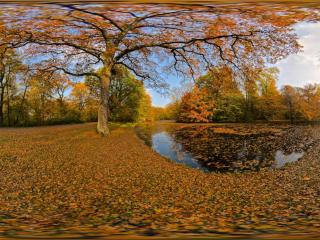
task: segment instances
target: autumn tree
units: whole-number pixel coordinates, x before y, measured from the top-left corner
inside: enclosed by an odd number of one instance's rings
[[[67,94],[67,90],[71,87],[72,83],[72,81],[64,74],[60,74],[56,73],[51,77],[50,81],[52,84],[53,92],[53,96],[57,98],[56,99],[58,104],[58,114],[60,118],[67,114],[67,106],[65,100]]]
[[[157,107],[153,106],[152,109],[152,113],[154,120],[166,120],[170,119],[169,115],[167,111],[166,107]]]
[[[12,50],[12,51],[7,50],[5,56],[3,56],[2,61],[3,67],[0,73],[0,126],[3,126],[5,118],[6,116],[6,125],[10,126],[13,120],[11,111],[11,106],[15,100],[13,96],[14,96],[16,91],[18,91],[18,79],[22,79],[20,78],[27,73],[27,68],[22,62],[18,55]]]
[[[180,106],[178,114],[178,122],[210,122],[212,117],[214,113],[215,102],[210,97],[206,88],[199,89],[196,85],[192,91],[187,93],[182,97]]]
[[[53,96],[54,92],[53,86],[51,80],[52,74],[45,74],[45,75],[41,72],[35,72],[30,78],[29,84],[30,84],[29,90],[27,93],[27,97],[32,111],[31,113],[35,121],[41,125],[46,123],[49,119],[53,118],[53,112],[51,111],[54,107],[54,100]]]
[[[264,120],[272,120],[281,119],[284,109],[280,93],[277,88],[276,83],[277,83],[279,70],[276,68],[268,68],[261,71],[258,76],[257,81],[259,96],[257,100],[257,114],[259,119]]]
[[[287,11],[285,15],[282,10],[269,8],[265,6],[253,7],[246,5],[239,7],[212,5],[197,6],[179,5],[105,5],[101,4],[87,5],[61,4],[59,5],[23,6],[15,8],[13,12],[5,8],[1,10],[8,12],[13,20],[11,24],[15,28],[32,35],[33,44],[29,46],[33,57],[37,54],[45,55],[52,69],[76,76],[94,76],[98,79],[100,91],[100,99],[97,130],[104,135],[108,134],[108,104],[110,93],[110,81],[114,67],[118,65],[123,65],[129,69],[140,79],[154,87],[164,86],[161,80],[160,67],[167,71],[174,71],[180,74],[188,75],[192,78],[220,62],[226,63],[240,70],[242,64],[249,61],[256,65],[262,65],[266,62],[274,62],[298,50],[296,36],[291,30],[291,25],[306,16],[302,10]],[[98,74],[96,70],[96,66],[102,66],[102,71]]]
[[[95,94],[97,94],[92,90],[92,86],[88,85],[88,82],[77,82],[72,84],[72,89],[70,99],[71,100],[69,104],[70,105],[72,110],[70,113],[71,118],[79,119],[79,121],[85,121],[83,122],[92,121],[96,121],[97,117],[98,101]]]
[[[114,68],[114,70],[110,82],[110,90],[109,103],[110,119],[113,121],[134,122],[150,120],[151,118],[151,101],[150,96],[148,96],[145,90],[143,83],[136,78],[128,69],[123,66],[118,66]]]
[[[6,21],[5,22],[0,11],[0,128],[4,123],[4,105],[5,91],[7,91],[7,94],[10,98],[9,89],[12,84],[12,77],[14,77],[14,74],[18,72],[23,70],[21,60],[16,53],[16,49],[25,46],[28,42],[30,36],[24,32],[17,31],[12,29],[8,27]],[[6,101],[9,105],[10,99]]]
[[[196,82],[197,86],[201,88],[205,88],[210,96],[215,105],[214,113],[211,119],[215,121],[234,122],[242,120],[243,116],[242,104],[243,102],[243,95],[241,92],[235,77],[234,69],[227,65],[221,65],[223,66],[216,67],[209,70],[208,73],[200,77]]]
[[[141,109],[140,105],[145,104],[145,101],[149,102],[143,83],[136,78],[126,67],[122,66],[117,66],[113,68],[113,73],[110,79],[110,85],[109,98],[108,105],[109,117],[111,121],[130,122],[136,122],[142,120],[145,111],[140,111]],[[90,76],[85,78],[85,83],[90,89],[91,94],[97,98],[95,99],[99,99],[100,93],[99,83],[95,76]],[[99,69],[98,73],[103,70]],[[150,101],[150,108],[151,106],[151,99]]]
[[[150,122],[154,120],[154,118],[152,110],[152,103],[150,95],[143,91],[142,97],[139,100],[138,114],[138,118],[137,121],[144,122]]]
[[[304,117],[307,121],[315,121],[319,120],[320,114],[320,88],[318,84],[306,84],[302,90],[301,88],[301,110]]]
[[[286,114],[290,120],[291,123],[293,123],[299,118],[300,112],[299,113],[300,107],[300,100],[299,94],[296,88],[289,85],[285,85],[281,90],[283,101],[286,107]]]
[[[239,93],[239,89],[236,81],[234,75],[235,74],[233,70],[230,66],[224,65],[218,67],[212,68],[208,71],[208,73],[204,75],[197,79],[196,83],[198,87],[207,89],[209,94],[215,99],[216,99],[229,92],[233,92],[238,91]]]

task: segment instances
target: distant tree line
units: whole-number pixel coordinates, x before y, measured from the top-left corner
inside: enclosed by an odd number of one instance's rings
[[[33,70],[22,62],[13,50],[10,54],[6,54],[5,63],[5,67],[0,73],[0,126],[30,126],[71,123],[75,123],[97,121],[97,117],[100,93],[97,85],[97,81],[90,77],[86,77],[79,81],[74,81],[65,74],[57,72],[53,72]],[[124,67],[117,67],[111,79],[109,109],[111,121],[129,122],[146,121],[151,120],[151,98],[146,92],[143,84],[139,81]]]
[[[190,90],[183,93],[181,98],[175,100],[165,108],[156,110],[156,118],[161,119],[174,119],[179,122],[241,122],[264,121],[290,121],[291,123],[298,122],[313,122],[320,121],[320,84],[309,84],[301,88],[288,85],[284,86],[279,90],[277,87],[278,74],[279,72],[277,68],[256,69],[248,69],[244,75],[246,79],[239,80],[230,67],[225,66],[214,68],[207,73],[196,80],[194,85]]]
[[[193,79],[214,66],[225,64],[243,71],[249,65],[255,69],[265,67],[299,51],[301,47],[293,26],[299,22],[319,20],[319,13],[308,8],[299,8],[295,6],[280,5],[276,8],[266,4],[258,7],[246,3],[237,8],[233,5],[205,4],[201,5],[173,4],[75,4],[67,3],[24,5],[4,4],[0,9],[0,72],[10,66],[2,60],[7,57],[10,50],[16,50],[29,66],[37,62],[39,73],[31,73],[37,75],[29,78],[60,78],[58,74],[67,74],[73,77],[92,77],[100,91],[97,112],[97,132],[104,136],[109,134],[108,121],[114,118],[137,119],[137,115],[129,112],[110,103],[113,90],[118,88],[111,83],[116,77],[117,67],[124,66],[141,81],[145,82],[149,87],[160,88],[167,85],[163,74],[170,73],[177,74],[183,78]],[[95,98],[90,95],[90,100],[81,96],[79,105],[73,103],[79,96],[68,95],[69,88],[64,92],[62,105],[56,90],[50,92],[52,84],[45,81],[37,84],[35,97],[29,95],[29,91],[33,91],[32,86],[19,89],[19,94],[13,94],[14,90],[2,97],[2,124],[14,125],[34,123],[45,123],[66,118],[70,113],[72,120],[80,111],[81,119],[95,119],[83,103]],[[199,85],[193,92],[201,95],[199,101],[217,109],[218,104],[229,106],[227,98],[214,101],[210,91]],[[195,111],[190,111],[191,118],[200,121],[213,121],[213,111],[202,105],[200,115]],[[246,99],[247,103],[245,117],[250,119],[249,111],[253,106],[250,99]],[[226,114],[215,112],[214,117],[224,117]],[[85,92],[81,86],[77,86],[75,91]],[[18,110],[15,102],[14,98],[19,98]],[[36,107],[31,104],[34,100],[40,104]],[[185,120],[181,111],[179,120]],[[9,86],[0,85],[3,91]],[[24,115],[17,116],[20,111],[24,111]],[[185,97],[192,99],[196,96],[190,95]],[[122,103],[130,103],[125,98]],[[208,91],[208,97],[202,94]],[[23,97],[23,89],[27,90]],[[231,112],[237,117],[238,113]],[[146,107],[139,107],[140,111]],[[95,71],[100,67],[101,71]]]

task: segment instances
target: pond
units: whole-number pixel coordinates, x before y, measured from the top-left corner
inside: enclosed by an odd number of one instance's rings
[[[144,140],[145,143],[160,154],[176,162],[208,172],[233,172],[256,171],[267,168],[272,169],[281,168],[302,158],[307,150],[314,144],[315,140],[311,135],[312,128],[303,126],[297,127],[286,125],[275,126],[264,124],[190,124],[164,123],[158,123],[156,124],[143,125],[136,127],[137,135]]]

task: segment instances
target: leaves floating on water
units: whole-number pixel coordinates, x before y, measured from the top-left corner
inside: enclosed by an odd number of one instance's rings
[[[264,168],[282,167],[287,162],[292,162],[301,158],[304,152],[308,150],[314,143],[320,140],[314,131],[314,127],[302,126],[294,127],[287,125],[280,125],[280,126],[264,124],[204,124],[197,125],[183,124],[159,124],[162,126],[146,126],[138,128],[138,135],[144,139],[148,145],[153,147],[158,152],[176,161],[184,163],[189,166],[206,170],[224,172],[229,171],[233,172],[238,171],[255,171]],[[290,160],[286,159],[290,156]]]
[[[85,125],[63,126],[22,129],[1,129],[0,136],[3,140],[0,151],[0,234],[6,236],[41,236],[46,235],[78,238],[82,235],[87,236],[113,235],[112,239],[121,234],[153,235],[200,234],[239,234],[286,233],[319,233],[320,214],[319,195],[320,174],[319,169],[319,144],[315,144],[312,151],[308,151],[302,160],[284,169],[268,171],[237,173],[214,173],[208,174],[168,161],[152,150],[136,137],[133,130],[126,128],[114,129],[108,138],[102,138],[95,133],[95,125]],[[16,161],[8,160],[8,156],[16,156]],[[319,128],[314,128],[314,135],[319,135]]]

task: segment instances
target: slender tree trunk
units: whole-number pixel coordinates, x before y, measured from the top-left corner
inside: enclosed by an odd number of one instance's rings
[[[4,102],[5,86],[4,80],[5,76],[4,69],[4,65],[1,61],[0,64],[0,127],[2,127],[4,122]]]
[[[28,86],[26,86],[24,90],[20,105],[19,109],[14,125],[20,124],[19,123],[20,119],[19,118],[20,115],[22,117],[24,122],[25,122],[26,118],[25,115],[26,115],[24,111],[23,113],[23,109],[25,101],[26,95],[28,88]]]
[[[245,101],[245,122],[248,122],[246,123],[250,122],[251,118],[250,101],[251,101],[250,96],[247,92],[246,94]]]
[[[59,97],[58,101],[59,109],[59,118],[63,118],[65,115],[66,114],[65,107],[63,99],[63,97]]]
[[[4,94],[5,92],[4,87],[0,87],[0,92],[1,90],[0,95],[0,127],[3,126],[4,120]]]
[[[289,107],[290,111],[289,109],[290,119],[290,123],[293,124],[293,108],[291,104],[290,105]]]
[[[104,66],[102,73],[100,77],[100,100],[98,113],[98,117],[97,132],[102,135],[105,136],[109,134],[108,121],[108,111],[109,91],[110,85],[111,69],[111,65],[107,66]]]
[[[9,84],[7,84],[7,123],[10,128],[11,124],[11,116],[10,118],[11,112],[11,108],[10,101],[11,101],[9,88]]]

